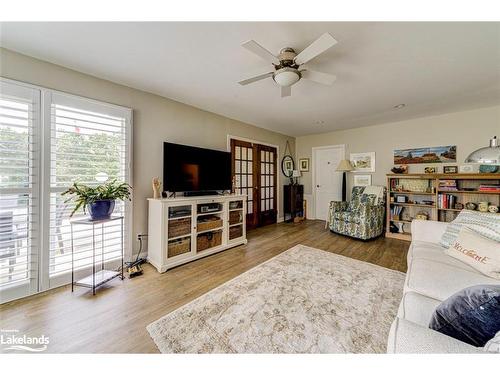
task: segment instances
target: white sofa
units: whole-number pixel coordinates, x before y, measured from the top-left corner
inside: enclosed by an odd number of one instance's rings
[[[477,348],[428,328],[431,317],[435,309],[441,302],[455,293],[467,287],[480,284],[500,284],[500,281],[483,275],[471,267],[445,254],[439,241],[448,223],[434,221],[414,220],[411,225],[412,239],[408,253],[407,260],[408,267],[402,299],[397,316],[391,327],[388,340],[387,353],[476,353],[481,352],[483,348]]]

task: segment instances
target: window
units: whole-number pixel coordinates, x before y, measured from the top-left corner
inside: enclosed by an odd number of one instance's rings
[[[74,181],[94,186],[103,181],[116,180],[130,183],[131,125],[131,110],[129,109],[40,88],[27,87],[1,80],[2,95],[0,99],[0,254],[0,294],[3,301],[64,284],[69,282],[71,267],[71,237],[69,220],[74,204],[61,195]],[[104,249],[104,261],[111,262],[121,256],[121,223],[96,229],[96,249]],[[92,259],[92,228],[74,226],[74,247],[75,267],[83,273],[88,272]],[[125,239],[129,238],[130,214],[129,203],[117,202],[114,212],[125,214]],[[24,283],[30,287],[7,293],[7,288],[17,283]],[[125,241],[125,254],[129,254],[126,247],[131,241]],[[97,260],[101,261],[101,251],[97,251]],[[16,96],[10,94],[18,91],[24,94]],[[39,176],[39,163],[44,173]],[[44,104],[39,106],[41,96]],[[74,215],[82,215],[81,211]]]
[[[37,289],[37,215],[39,191],[38,163],[39,159],[39,104],[40,92],[36,90],[5,83],[1,85],[0,96],[0,287],[5,295],[9,298],[18,294],[26,294]]]
[[[69,216],[75,205],[67,201],[67,197],[60,194],[75,181],[93,186],[104,180],[113,180],[129,182],[130,178],[128,171],[128,147],[129,143],[128,134],[129,112],[102,104],[61,94],[52,94],[50,137],[50,198],[49,275],[51,279],[63,274],[67,274],[71,269],[71,238]],[[106,262],[121,257],[121,223],[117,221],[102,227],[96,234],[96,248],[105,250],[104,254],[97,253],[96,259],[99,263],[103,255]],[[76,226],[74,230],[74,250],[75,268],[80,269],[92,264],[92,228],[85,226]],[[114,214],[125,213],[125,204],[119,200],[115,207]],[[51,280],[51,286],[59,283]]]

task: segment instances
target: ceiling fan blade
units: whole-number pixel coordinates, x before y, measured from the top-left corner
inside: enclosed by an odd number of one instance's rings
[[[264,79],[270,77],[274,74],[274,72],[270,72],[268,73],[267,73],[260,75],[244,80],[237,82],[241,85],[245,85]]]
[[[300,71],[302,78],[326,85],[332,85],[335,81],[337,77],[334,75],[329,74],[315,71],[307,70],[303,70],[301,71]]]
[[[291,86],[286,86],[288,87],[281,87],[281,96],[282,98],[286,97],[291,96]]]
[[[328,33],[325,33],[307,47],[294,58],[294,62],[298,65],[301,65],[306,63],[317,56],[325,51],[330,48],[338,42]]]
[[[279,65],[280,63],[279,59],[266,49],[259,44],[253,40],[251,40],[242,44],[242,47],[252,52],[260,57],[266,61],[276,65]]]

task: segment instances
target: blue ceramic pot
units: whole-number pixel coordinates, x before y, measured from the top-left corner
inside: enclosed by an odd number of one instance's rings
[[[109,219],[114,210],[115,204],[115,200],[99,200],[94,202],[87,205],[87,209],[90,214],[92,220],[98,220]]]

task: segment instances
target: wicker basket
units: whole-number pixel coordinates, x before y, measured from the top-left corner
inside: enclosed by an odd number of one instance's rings
[[[243,234],[243,226],[241,225],[237,226],[231,227],[229,229],[229,238],[230,240],[238,238],[242,236]]]
[[[222,231],[215,231],[217,232],[212,232],[201,234],[197,236],[197,251],[201,251],[214,247],[221,245],[222,241]]]
[[[212,216],[208,217],[204,217],[203,219],[199,219],[197,223],[197,228],[198,232],[214,229],[222,227],[222,220],[220,217],[216,216]]]
[[[173,237],[177,237],[183,235],[189,234],[191,231],[191,218],[189,217],[187,218],[169,220],[168,225],[168,237],[172,238]]]
[[[230,202],[229,207],[229,209],[241,209],[242,207],[243,201],[232,201],[234,202]]]
[[[191,241],[190,237],[186,237],[181,239],[175,240],[168,243],[168,258],[169,258],[182,254],[187,253],[191,251]]]
[[[242,218],[243,212],[242,210],[238,211],[230,211],[229,214],[229,223],[230,225],[239,223],[243,221],[243,216]]]

